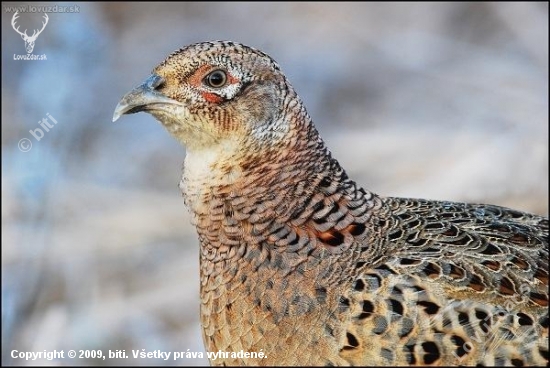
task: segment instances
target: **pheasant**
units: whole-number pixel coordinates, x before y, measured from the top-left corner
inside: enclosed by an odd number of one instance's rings
[[[169,55],[141,85],[122,97],[112,119],[142,111],[152,114],[187,150],[180,187],[200,240],[200,313],[203,339],[212,365],[548,365],[548,218],[493,205],[388,197],[381,196],[360,187],[331,155],[315,127],[303,103],[275,61],[266,54],[249,46],[227,41],[194,43]]]

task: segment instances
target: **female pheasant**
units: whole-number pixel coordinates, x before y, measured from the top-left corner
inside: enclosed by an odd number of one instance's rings
[[[142,110],[153,115],[187,150],[180,187],[200,240],[201,323],[206,350],[218,353],[210,358],[213,365],[547,365],[548,357],[548,219],[498,206],[379,196],[358,186],[328,151],[298,95],[273,59],[257,49],[227,41],[195,43],[169,55],[143,84],[125,95],[117,106],[113,119]]]

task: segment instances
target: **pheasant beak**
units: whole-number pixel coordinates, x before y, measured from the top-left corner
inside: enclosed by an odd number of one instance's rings
[[[145,82],[131,91],[124,95],[116,107],[113,116],[113,123],[123,115],[136,113],[142,111],[150,111],[160,109],[170,104],[180,104],[176,101],[167,97],[156,89],[165,83],[165,79],[156,74],[152,74]]]

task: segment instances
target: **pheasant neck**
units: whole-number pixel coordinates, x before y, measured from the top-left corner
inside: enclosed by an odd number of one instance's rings
[[[273,146],[268,151],[264,148],[261,155],[254,156],[255,149],[244,150],[253,153],[246,156],[233,155],[230,159],[212,164],[213,170],[201,170],[197,167],[189,166],[182,182],[185,199],[193,215],[193,222],[197,228],[205,259],[213,257],[220,259],[245,253],[247,248],[260,248],[266,245],[280,251],[306,253],[315,247],[339,251],[352,243],[354,237],[364,233],[373,208],[381,206],[381,199],[357,186],[347,175],[336,160],[332,158],[314,127],[309,124],[299,129],[290,130],[298,133],[285,140],[284,146]],[[216,159],[216,155],[202,155],[203,163]]]

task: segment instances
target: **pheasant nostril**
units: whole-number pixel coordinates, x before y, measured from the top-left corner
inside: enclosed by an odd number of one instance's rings
[[[153,90],[156,90],[161,88],[165,85],[166,81],[164,78],[156,74],[152,74],[149,78],[146,83],[148,87]]]

